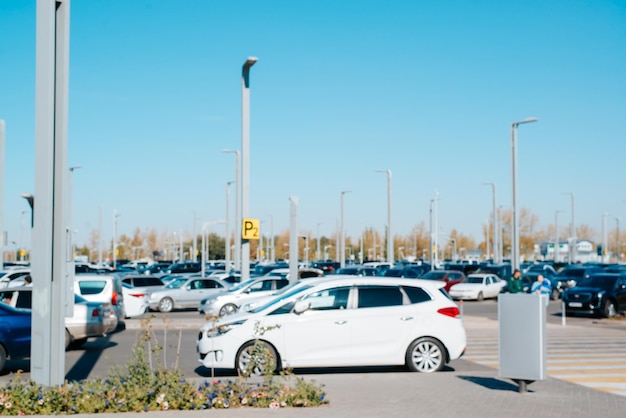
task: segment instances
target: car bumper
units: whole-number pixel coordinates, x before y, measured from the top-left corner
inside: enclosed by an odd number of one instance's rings
[[[201,337],[196,341],[196,348],[198,355],[198,360],[205,368],[214,368],[235,369],[235,356],[232,349],[225,347],[221,342],[219,337],[213,338],[208,337],[200,330]]]

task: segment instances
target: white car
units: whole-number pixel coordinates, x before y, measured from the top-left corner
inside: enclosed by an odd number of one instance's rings
[[[441,370],[445,364],[462,356],[466,348],[466,334],[458,307],[442,289],[444,283],[414,279],[344,276],[315,280],[297,287],[250,312],[242,312],[207,323],[200,330],[197,342],[200,363],[207,368],[235,369],[245,374],[261,374],[262,370],[255,361],[255,342],[262,345],[276,369],[284,368],[388,365],[406,365],[411,371],[430,372]]]
[[[204,298],[199,303],[198,307],[200,315],[217,316],[223,316],[232,314],[238,311],[242,304],[247,303],[249,300],[264,296],[270,295],[289,284],[288,280],[279,276],[266,276],[252,278],[237,284],[226,291],[215,293]]]
[[[475,273],[467,276],[463,282],[453,285],[448,292],[453,299],[466,300],[475,300],[480,301],[486,298],[496,298],[501,293],[503,288],[507,283],[494,274]]]
[[[125,318],[131,318],[138,317],[149,311],[149,304],[148,293],[145,289],[131,286],[127,283],[122,283],[122,291],[125,308]]]

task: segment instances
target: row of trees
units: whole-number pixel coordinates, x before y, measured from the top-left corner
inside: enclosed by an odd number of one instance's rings
[[[158,232],[155,228],[144,232],[138,228],[130,235],[121,235],[117,240],[116,259],[133,259],[148,258],[174,260],[178,259],[193,260],[193,238],[189,232],[182,237],[182,257],[181,253],[181,237],[167,231]],[[452,258],[454,249],[458,257],[462,258],[470,253],[480,253],[484,259],[488,248],[493,251],[493,226],[490,221],[482,226],[483,236],[479,243],[473,238],[453,229],[444,237],[439,237],[439,259]],[[363,252],[363,259],[371,260],[386,259],[386,232],[367,227],[360,236],[346,236],[346,259],[360,260],[361,249]],[[538,216],[523,208],[520,214],[520,253],[526,259],[532,259],[535,245],[542,241],[555,239],[555,225],[549,225],[545,228],[539,227]],[[429,259],[430,255],[430,232],[427,226],[422,222],[403,235],[398,233],[394,237],[395,258],[413,257]],[[300,235],[308,238],[299,240],[298,258],[312,260],[323,258],[338,260],[337,249],[338,245],[337,234],[319,237],[319,249],[317,236],[311,231],[300,231]],[[113,242],[101,244],[99,230],[92,230],[88,243],[75,249],[75,256],[87,256],[92,262],[113,260]],[[225,238],[215,233],[210,233],[207,239],[208,246],[208,259],[226,259]],[[274,259],[286,259],[290,257],[289,240],[289,231],[286,230],[274,237]],[[511,245],[511,222],[512,214],[510,210],[501,212],[501,221],[504,256],[509,257]],[[264,237],[260,240],[250,241],[251,259],[269,259],[271,249],[268,243],[269,237]],[[587,225],[577,225],[576,236],[580,239],[594,240],[596,232]],[[614,229],[608,233],[609,246],[608,251],[615,254],[620,241],[617,236],[618,230]],[[201,259],[202,236],[195,236],[196,259]],[[563,240],[569,236],[569,225],[559,226],[559,235]],[[18,259],[17,254],[11,254],[3,259],[8,261]],[[231,236],[231,247],[235,239]]]

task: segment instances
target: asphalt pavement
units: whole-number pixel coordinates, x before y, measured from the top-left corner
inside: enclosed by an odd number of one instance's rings
[[[439,373],[425,374],[386,370],[363,373],[331,373],[309,374],[300,376],[323,384],[329,403],[321,407],[268,409],[251,408],[202,411],[162,411],[145,413],[156,418],[203,418],[208,414],[214,417],[242,418],[247,417],[360,417],[458,417],[565,417],[582,416],[624,417],[626,413],[626,397],[617,395],[550,377],[530,384],[526,392],[520,393],[519,386],[510,380],[499,377],[496,369],[463,360],[456,360]],[[479,330],[492,329],[497,333],[498,321],[466,316],[464,319],[468,335]],[[169,322],[168,326],[195,327],[196,323],[187,319],[178,324]],[[98,414],[99,418],[113,417],[120,418],[130,414]],[[624,333],[626,329],[613,329],[607,328],[608,332]],[[138,321],[130,320],[126,326],[132,329]],[[94,417],[90,415],[75,415],[79,417]]]

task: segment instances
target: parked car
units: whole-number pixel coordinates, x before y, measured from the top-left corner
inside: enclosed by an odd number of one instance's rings
[[[385,277],[408,278],[417,278],[421,276],[421,272],[417,270],[410,267],[394,267],[386,270],[383,275]]]
[[[135,288],[126,283],[122,283],[122,292],[124,303],[125,318],[132,318],[141,316],[149,311],[148,289],[151,288]]]
[[[277,370],[282,368],[389,365],[406,365],[410,370],[418,372],[436,372],[451,360],[459,358],[466,350],[466,335],[458,307],[440,290],[444,283],[414,279],[406,279],[375,277],[342,276],[337,278],[327,278],[304,284],[250,312],[224,317],[216,322],[209,322],[200,329],[197,346],[200,362],[206,367],[235,369],[244,374],[262,374],[261,368],[255,365],[255,343],[257,338],[270,358],[269,366]]]
[[[176,278],[164,287],[158,290],[150,292],[148,296],[150,309],[166,313],[175,309],[196,308],[202,299],[209,295],[229,289],[231,284],[220,279],[207,277],[203,278],[198,276],[188,277],[183,277]]]
[[[18,269],[12,269],[0,271],[0,289],[3,288],[10,287],[21,286],[25,284],[24,280],[26,276],[30,276],[30,269],[16,268]]]
[[[181,262],[170,265],[166,270],[161,270],[168,274],[191,273],[196,273],[202,271],[201,263],[197,262]]]
[[[315,268],[298,268],[298,279],[303,279],[315,277],[323,277],[324,273],[321,269]],[[289,268],[278,268],[269,272],[263,276],[272,277],[279,277],[288,279],[290,270]]]
[[[290,266],[286,263],[280,262],[281,263],[267,264],[257,264],[254,268],[250,273],[250,277],[255,277],[264,275],[275,269],[280,268],[287,268]]]
[[[241,305],[251,299],[261,296],[269,295],[277,290],[289,285],[289,281],[285,278],[280,277],[260,276],[243,282],[225,291],[211,295],[201,300],[198,306],[199,311],[201,315],[216,316],[222,316],[232,314],[238,311]]]
[[[89,301],[105,303],[110,303],[112,309],[112,313],[117,319],[118,324],[122,324],[126,316],[125,311],[121,279],[116,274],[76,274],[74,281],[74,292]]]
[[[585,278],[579,281],[575,287],[568,289],[563,292],[562,299],[565,305],[566,315],[570,315],[578,313],[591,314],[608,318],[626,310],[626,276],[614,273],[598,273]]]
[[[65,345],[66,350],[71,345],[76,347],[80,346],[86,342],[88,338],[95,337],[101,337],[115,330],[117,326],[117,319],[112,313],[112,309],[110,303],[90,302],[79,295],[74,294],[73,316],[69,317],[65,317],[66,340]],[[32,308],[32,286],[22,286],[0,290],[0,299],[12,307],[31,310]]]
[[[17,309],[4,303],[0,303],[0,372],[4,369],[7,359],[15,360],[30,357],[31,347],[31,310]]]
[[[474,300],[481,301],[486,298],[497,298],[498,294],[502,292],[506,282],[494,274],[474,273],[467,276],[463,282],[453,285],[450,289],[449,294],[453,299],[466,300]]]
[[[448,293],[451,287],[456,284],[462,282],[466,278],[465,274],[461,271],[457,270],[432,270],[420,277],[421,279],[428,280],[437,280],[445,282],[445,289]]]
[[[570,265],[565,267],[557,274],[556,279],[559,283],[562,290],[564,290],[576,286],[577,282],[594,274],[605,272],[605,269],[598,267],[587,267],[580,265]]]

